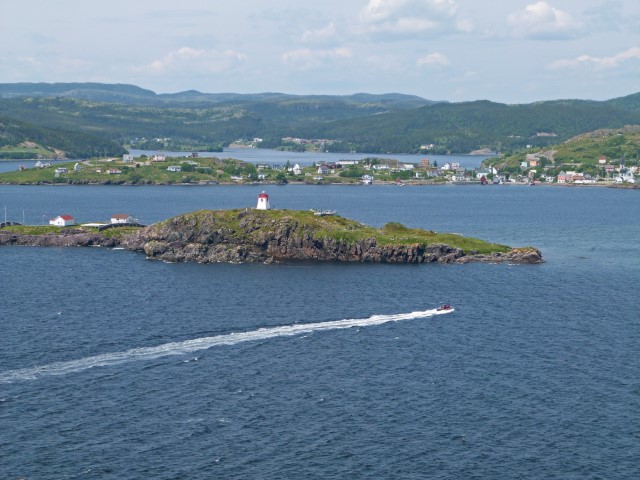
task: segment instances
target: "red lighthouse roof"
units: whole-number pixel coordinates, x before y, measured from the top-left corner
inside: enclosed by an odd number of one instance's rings
[[[269,198],[269,195],[265,192],[264,191],[262,192],[258,195],[258,198]]]

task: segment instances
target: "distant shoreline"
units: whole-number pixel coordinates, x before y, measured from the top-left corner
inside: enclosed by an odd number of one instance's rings
[[[115,182],[60,183],[49,183],[45,182],[29,183],[0,182],[0,186],[22,186],[26,187],[39,186],[68,187],[98,187],[102,186],[107,187],[115,186],[136,187],[179,186],[186,187],[244,186],[268,186],[283,187],[290,185],[315,187],[332,186],[367,187],[397,187],[396,181],[385,182],[380,181],[367,185],[357,182],[336,182],[312,183],[291,181],[286,184],[263,182],[258,183],[240,182],[216,182],[186,183],[134,183],[125,182],[121,183]],[[401,186],[412,187],[433,187],[454,186],[463,187],[474,186],[497,187],[531,187],[578,188],[612,188],[633,190],[640,189],[640,184],[619,184],[615,183],[575,184],[539,183],[534,185],[518,182],[499,184],[492,184],[482,185],[478,182],[459,183],[449,182],[417,182],[407,181]]]

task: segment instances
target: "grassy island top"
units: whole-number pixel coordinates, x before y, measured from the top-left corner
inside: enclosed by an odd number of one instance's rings
[[[336,215],[318,215],[313,211],[289,210],[274,210],[235,209],[214,211],[203,210],[177,216],[149,227],[158,232],[166,230],[189,231],[196,239],[204,231],[208,232],[223,229],[243,243],[252,243],[266,237],[294,231],[299,235],[305,235],[317,239],[332,239],[342,243],[352,244],[374,238],[378,246],[421,245],[444,244],[461,249],[466,253],[472,252],[483,254],[511,251],[511,247],[450,233],[439,233],[429,230],[409,228],[397,222],[388,223],[379,229]]]

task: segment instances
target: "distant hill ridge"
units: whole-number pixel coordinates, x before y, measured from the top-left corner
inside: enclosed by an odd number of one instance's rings
[[[232,101],[244,101],[253,102],[291,100],[295,99],[336,100],[360,103],[371,102],[405,104],[410,107],[437,103],[414,95],[407,95],[398,93],[380,94],[357,93],[352,95],[298,95],[270,92],[245,94],[235,93],[204,93],[197,90],[188,90],[183,92],[158,94],[152,91],[131,84],[107,84],[86,82],[88,83],[0,83],[0,98],[31,97],[60,97],[109,102],[116,102],[120,101],[140,104],[184,102],[209,103],[222,103]]]
[[[203,93],[195,90],[159,94],[133,85],[92,83],[0,83],[0,115],[41,128],[85,133],[119,145],[132,144],[144,139],[144,149],[189,149],[201,146],[226,145],[239,139],[261,138],[261,148],[305,149],[305,145],[287,143],[284,138],[331,139],[322,145],[322,150],[336,152],[393,153],[464,153],[484,149],[506,152],[530,146],[543,147],[559,143],[585,132],[640,124],[640,93],[604,101],[563,99],[510,105],[484,100],[454,103],[434,101],[411,95],[396,93],[379,94],[357,93],[350,95],[295,95],[273,92],[248,94],[230,93]],[[166,143],[148,143],[155,138],[168,139]]]

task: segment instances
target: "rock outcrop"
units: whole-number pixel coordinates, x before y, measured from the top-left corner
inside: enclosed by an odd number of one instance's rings
[[[541,252],[534,248],[511,249],[510,251],[481,254],[440,243],[428,244],[416,243],[381,244],[373,236],[354,240],[350,239],[341,240],[293,217],[274,218],[251,211],[237,213],[234,219],[222,219],[213,212],[176,217],[160,224],[151,226],[123,239],[121,244],[127,249],[145,252],[148,258],[172,262],[229,263],[295,261],[395,263],[458,263],[481,262],[542,263]]]
[[[392,236],[381,231],[340,217],[316,218],[308,212],[258,212],[254,210],[237,211],[203,211],[179,216],[134,232],[112,237],[75,228],[64,229],[59,232],[34,235],[0,230],[0,245],[55,246],[59,247],[80,246],[121,247],[129,250],[144,252],[148,258],[170,262],[229,263],[261,262],[266,263],[285,261],[389,263],[399,264],[436,263],[502,262],[534,264],[543,262],[540,251],[532,247],[511,249],[495,244],[496,251],[480,253],[439,242],[417,242],[415,235],[436,233],[406,229],[408,236]],[[495,245],[481,242],[484,247]]]
[[[119,240],[114,238],[110,238],[97,233],[93,233],[78,229],[66,229],[59,232],[43,234],[22,234],[4,230],[0,230],[0,246],[12,245],[29,246],[64,247],[86,247],[90,246],[107,247],[113,248],[119,245]]]

